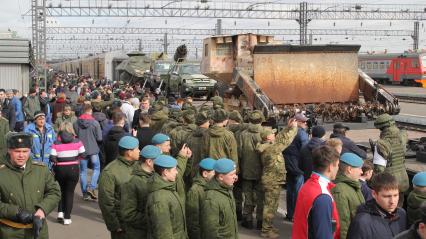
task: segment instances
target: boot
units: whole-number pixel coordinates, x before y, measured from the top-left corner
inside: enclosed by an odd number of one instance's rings
[[[273,231],[270,231],[266,232],[261,232],[261,237],[264,238],[276,239],[279,238],[279,234]]]
[[[253,222],[249,220],[245,219],[244,218],[241,224],[241,226],[247,229],[253,229]]]
[[[242,221],[243,219],[242,211],[241,210],[237,210],[236,214],[237,216],[237,221]]]

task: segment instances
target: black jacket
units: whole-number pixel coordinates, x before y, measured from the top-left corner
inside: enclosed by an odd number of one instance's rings
[[[118,143],[120,139],[124,136],[128,135],[122,127],[117,126],[113,126],[108,133],[103,141],[103,144],[105,156],[105,166],[112,161],[117,158],[118,154]]]
[[[325,141],[320,138],[314,137],[310,139],[310,140],[307,144],[302,147],[301,152],[301,159],[299,162],[299,168],[304,172],[304,176],[305,182],[309,179],[313,169],[313,164],[312,153],[313,149],[314,149],[322,145]]]
[[[14,130],[16,121],[16,115],[15,108],[11,101],[9,99],[5,99],[1,104],[1,109],[2,117],[6,118],[9,122],[9,128],[12,132]]]
[[[143,128],[138,127],[137,130],[137,137],[139,141],[139,149],[142,149],[144,146],[149,145],[151,144],[151,140],[155,133],[151,128],[147,127],[141,127]]]
[[[380,209],[374,200],[371,200],[359,206],[355,218],[351,222],[348,232],[348,239],[367,239],[392,238],[406,229],[407,225],[406,218],[406,214],[405,210],[401,208],[397,208],[396,212],[392,215],[389,214]]]
[[[347,153],[349,153],[347,152],[356,154],[363,159],[363,160],[367,158],[367,155],[365,151],[360,148],[350,139],[343,135],[333,133],[333,134],[330,135],[330,138],[337,138],[341,140],[343,144],[342,150],[341,154]]]

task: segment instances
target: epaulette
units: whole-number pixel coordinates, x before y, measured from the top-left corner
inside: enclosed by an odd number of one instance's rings
[[[0,169],[5,168],[5,164],[0,164]]]
[[[44,163],[36,161],[32,161],[32,164],[35,165],[47,167],[46,166]]]

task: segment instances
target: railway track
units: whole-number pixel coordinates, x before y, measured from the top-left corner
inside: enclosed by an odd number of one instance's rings
[[[399,100],[400,102],[413,103],[422,104],[426,104],[426,96],[425,96],[421,94],[407,94],[397,93],[399,94],[394,94]]]

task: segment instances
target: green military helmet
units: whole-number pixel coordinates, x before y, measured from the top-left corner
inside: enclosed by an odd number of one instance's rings
[[[388,114],[386,113],[378,116],[374,123],[374,126],[378,129],[382,129],[388,127],[389,127],[395,124],[395,123],[394,119]]]
[[[195,124],[198,125],[198,126],[203,124],[209,121],[210,119],[210,118],[207,112],[205,111],[202,111],[198,112],[195,118]]]
[[[190,124],[194,124],[195,120],[195,112],[193,110],[189,109],[182,111],[182,117],[186,123]]]
[[[168,117],[167,113],[163,112],[165,111],[159,110],[152,114],[151,119],[151,120],[155,121],[159,121],[168,119]]]
[[[232,120],[233,120],[239,123],[242,123],[243,121],[241,114],[236,110],[234,110],[230,112],[229,115],[229,119]]]
[[[228,119],[229,115],[228,112],[223,109],[215,109],[213,113],[212,118],[215,123],[219,123],[224,121]]]
[[[265,121],[265,118],[262,112],[258,110],[256,110],[252,111],[249,115],[249,122],[255,124],[260,124]]]
[[[176,109],[172,108],[169,111],[169,118],[173,119],[180,122],[182,119],[182,111],[180,109]]]

